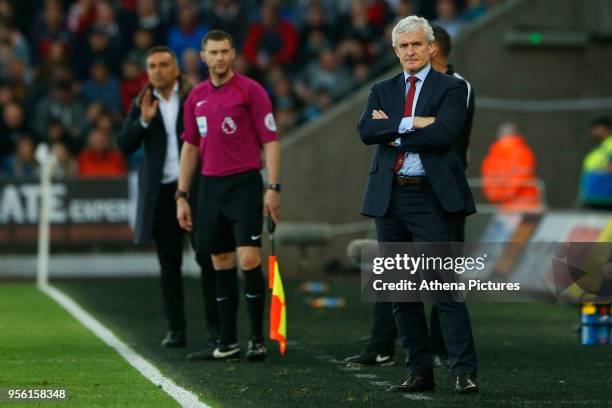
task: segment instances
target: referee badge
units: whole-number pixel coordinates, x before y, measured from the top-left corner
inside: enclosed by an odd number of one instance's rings
[[[201,137],[205,137],[207,134],[207,121],[206,116],[199,116],[195,118],[197,119],[196,120],[199,132]]]
[[[275,132],[277,131],[277,127],[272,112],[270,112],[265,116],[264,121],[265,125],[267,129],[273,132]]]
[[[225,117],[221,125],[221,127],[222,131],[226,134],[233,134],[237,131],[237,126],[235,122],[231,117],[227,116],[228,117]]]

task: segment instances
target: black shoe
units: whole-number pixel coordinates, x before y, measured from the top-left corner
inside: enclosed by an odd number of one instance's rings
[[[186,346],[186,337],[184,331],[169,331],[166,336],[161,342],[161,346],[167,348],[182,348]]]
[[[267,350],[263,341],[259,339],[251,339],[248,343],[246,354],[247,359],[252,362],[262,361],[266,358]]]
[[[476,376],[472,374],[463,374],[456,377],[455,391],[459,393],[475,393],[479,392],[479,388],[478,384],[476,380]]]
[[[397,392],[407,393],[429,391],[433,391],[435,387],[434,377],[430,376],[421,376],[409,374],[405,381],[399,385],[394,385],[389,388],[388,391]]]
[[[448,355],[441,354],[439,353],[435,353],[434,355],[433,353],[433,358],[432,363],[434,368],[442,368],[440,367],[449,368],[450,366],[450,361]]]
[[[201,351],[192,353],[187,355],[187,359],[194,361],[215,360],[227,360],[238,359],[240,356],[240,348],[238,344],[234,343],[235,344],[227,345],[217,344],[210,346],[205,349]]]
[[[357,365],[380,366],[391,366],[395,364],[394,359],[394,355],[390,354],[383,354],[372,351],[366,351],[359,355],[351,356],[344,359],[344,362],[350,365]]]

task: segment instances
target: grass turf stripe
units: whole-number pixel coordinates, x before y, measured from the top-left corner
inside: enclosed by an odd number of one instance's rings
[[[170,379],[162,374],[158,369],[123,342],[108,329],[104,326],[69,297],[59,290],[51,286],[43,286],[39,289],[54,300],[60,305],[85,327],[87,328],[106,344],[115,350],[131,365],[135,368],[146,378],[154,384],[161,386],[164,391],[184,407],[195,408],[211,408],[199,400],[195,394],[179,386]]]

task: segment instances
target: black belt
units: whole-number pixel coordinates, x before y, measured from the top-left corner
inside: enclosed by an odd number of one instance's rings
[[[409,185],[420,186],[426,186],[430,184],[426,176],[409,176],[395,175],[394,178],[395,183],[401,186]]]

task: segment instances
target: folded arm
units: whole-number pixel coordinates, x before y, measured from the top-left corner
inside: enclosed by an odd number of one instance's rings
[[[366,145],[379,144],[386,144],[393,141],[400,136],[398,132],[401,118],[395,119],[389,119],[373,118],[373,111],[382,111],[377,85],[375,84],[371,89],[367,99],[366,106],[357,126],[361,139]]]
[[[419,152],[448,150],[453,145],[460,135],[461,130],[466,117],[466,109],[467,87],[465,82],[461,81],[447,90],[441,105],[436,114],[434,122],[420,129],[415,129],[411,132],[402,134],[399,149],[406,152]]]

